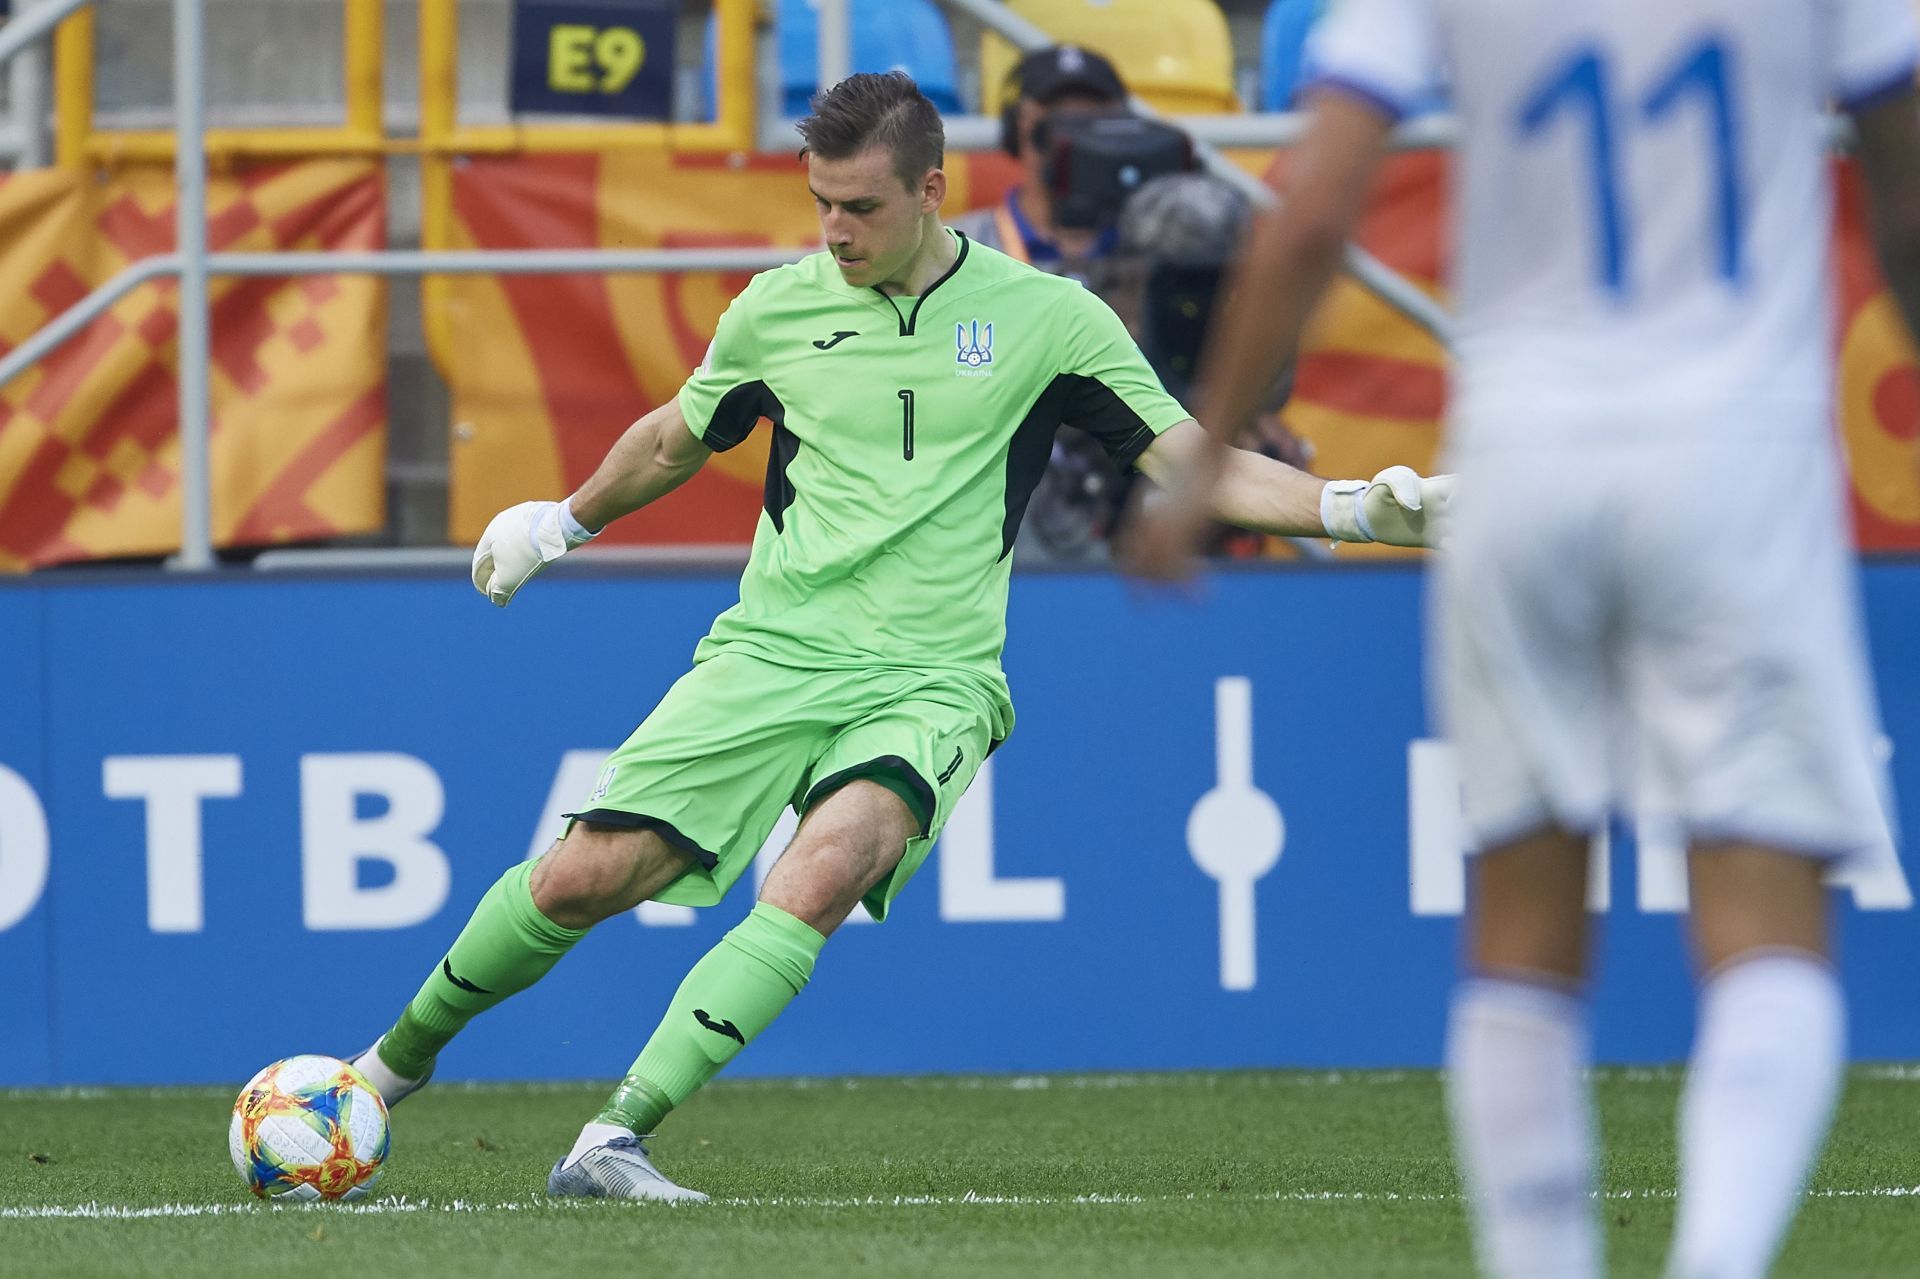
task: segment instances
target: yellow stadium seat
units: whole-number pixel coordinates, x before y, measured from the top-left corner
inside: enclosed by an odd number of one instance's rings
[[[1213,0],[1007,0],[1008,7],[1049,33],[1057,42],[1077,44],[1102,54],[1112,61],[1133,92],[1166,114],[1230,113],[1242,109],[1233,87],[1233,57],[1226,19]],[[1000,87],[1017,59],[1013,46],[991,32],[982,38],[981,81],[988,111],[997,107]]]

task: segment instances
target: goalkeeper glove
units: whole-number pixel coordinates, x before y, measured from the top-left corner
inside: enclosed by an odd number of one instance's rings
[[[518,589],[550,563],[597,535],[578,523],[566,502],[528,501],[511,507],[492,518],[476,546],[472,564],[472,582],[495,606],[505,607]]]
[[[1451,475],[1422,477],[1406,466],[1393,466],[1378,473],[1371,481],[1355,480],[1329,481],[1321,495],[1321,517],[1328,536],[1336,541],[1373,542],[1412,547],[1431,547],[1439,545],[1456,478]]]

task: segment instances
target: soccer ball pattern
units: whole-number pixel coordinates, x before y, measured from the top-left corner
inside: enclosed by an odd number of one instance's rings
[[[303,1201],[358,1199],[376,1183],[391,1144],[386,1109],[377,1091],[355,1068],[331,1056],[307,1055],[279,1060],[260,1071],[244,1087],[234,1105],[230,1127],[230,1154],[236,1170],[254,1195]]]

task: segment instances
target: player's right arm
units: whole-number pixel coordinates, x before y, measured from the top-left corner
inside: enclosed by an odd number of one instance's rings
[[[690,433],[677,398],[646,414],[623,433],[589,479],[567,501],[525,501],[498,514],[488,525],[476,547],[472,569],[473,584],[497,606],[505,607],[517,590],[550,563],[589,540],[613,520],[637,510],[680,486],[702,466],[713,451]]]
[[[1856,153],[1868,188],[1872,227],[1884,275],[1911,334],[1920,339],[1920,97],[1915,86],[1916,64],[1920,62],[1920,29],[1906,0],[1840,0],[1830,12],[1834,25],[1828,41],[1830,92],[1840,108],[1851,118],[1857,133]]]
[[[712,456],[712,450],[691,432],[677,396],[632,424],[618,440],[593,474],[567,502],[573,515],[583,527],[596,533],[608,524],[651,503],[685,482]]]
[[[745,439],[759,418],[781,409],[756,372],[758,360],[751,323],[752,300],[765,275],[759,275],[722,312],[706,357],[673,398],[627,428],[581,487],[565,501],[525,501],[494,516],[474,550],[474,588],[501,608],[542,569],[617,520],[679,488],[720,449],[729,449]]]
[[[1851,113],[1858,135],[1856,148],[1870,196],[1874,235],[1884,275],[1912,334],[1920,339],[1920,93],[1909,87]]]
[[[625,431],[587,481],[567,501],[524,502],[501,513],[489,524],[475,550],[472,573],[473,585],[498,606],[505,606],[520,588],[547,565],[594,536],[613,521],[659,499],[689,479],[714,452],[740,443],[767,409],[771,394],[754,371],[758,363],[748,316],[758,278],[723,312],[705,357],[675,397],[640,419]]]

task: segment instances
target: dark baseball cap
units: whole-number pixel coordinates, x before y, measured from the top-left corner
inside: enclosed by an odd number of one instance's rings
[[[1010,83],[1017,86],[1017,97],[1045,104],[1069,93],[1080,93],[1111,101],[1124,101],[1129,95],[1124,83],[1111,62],[1099,54],[1076,45],[1068,44],[1049,47],[1027,55],[1015,67]]]

